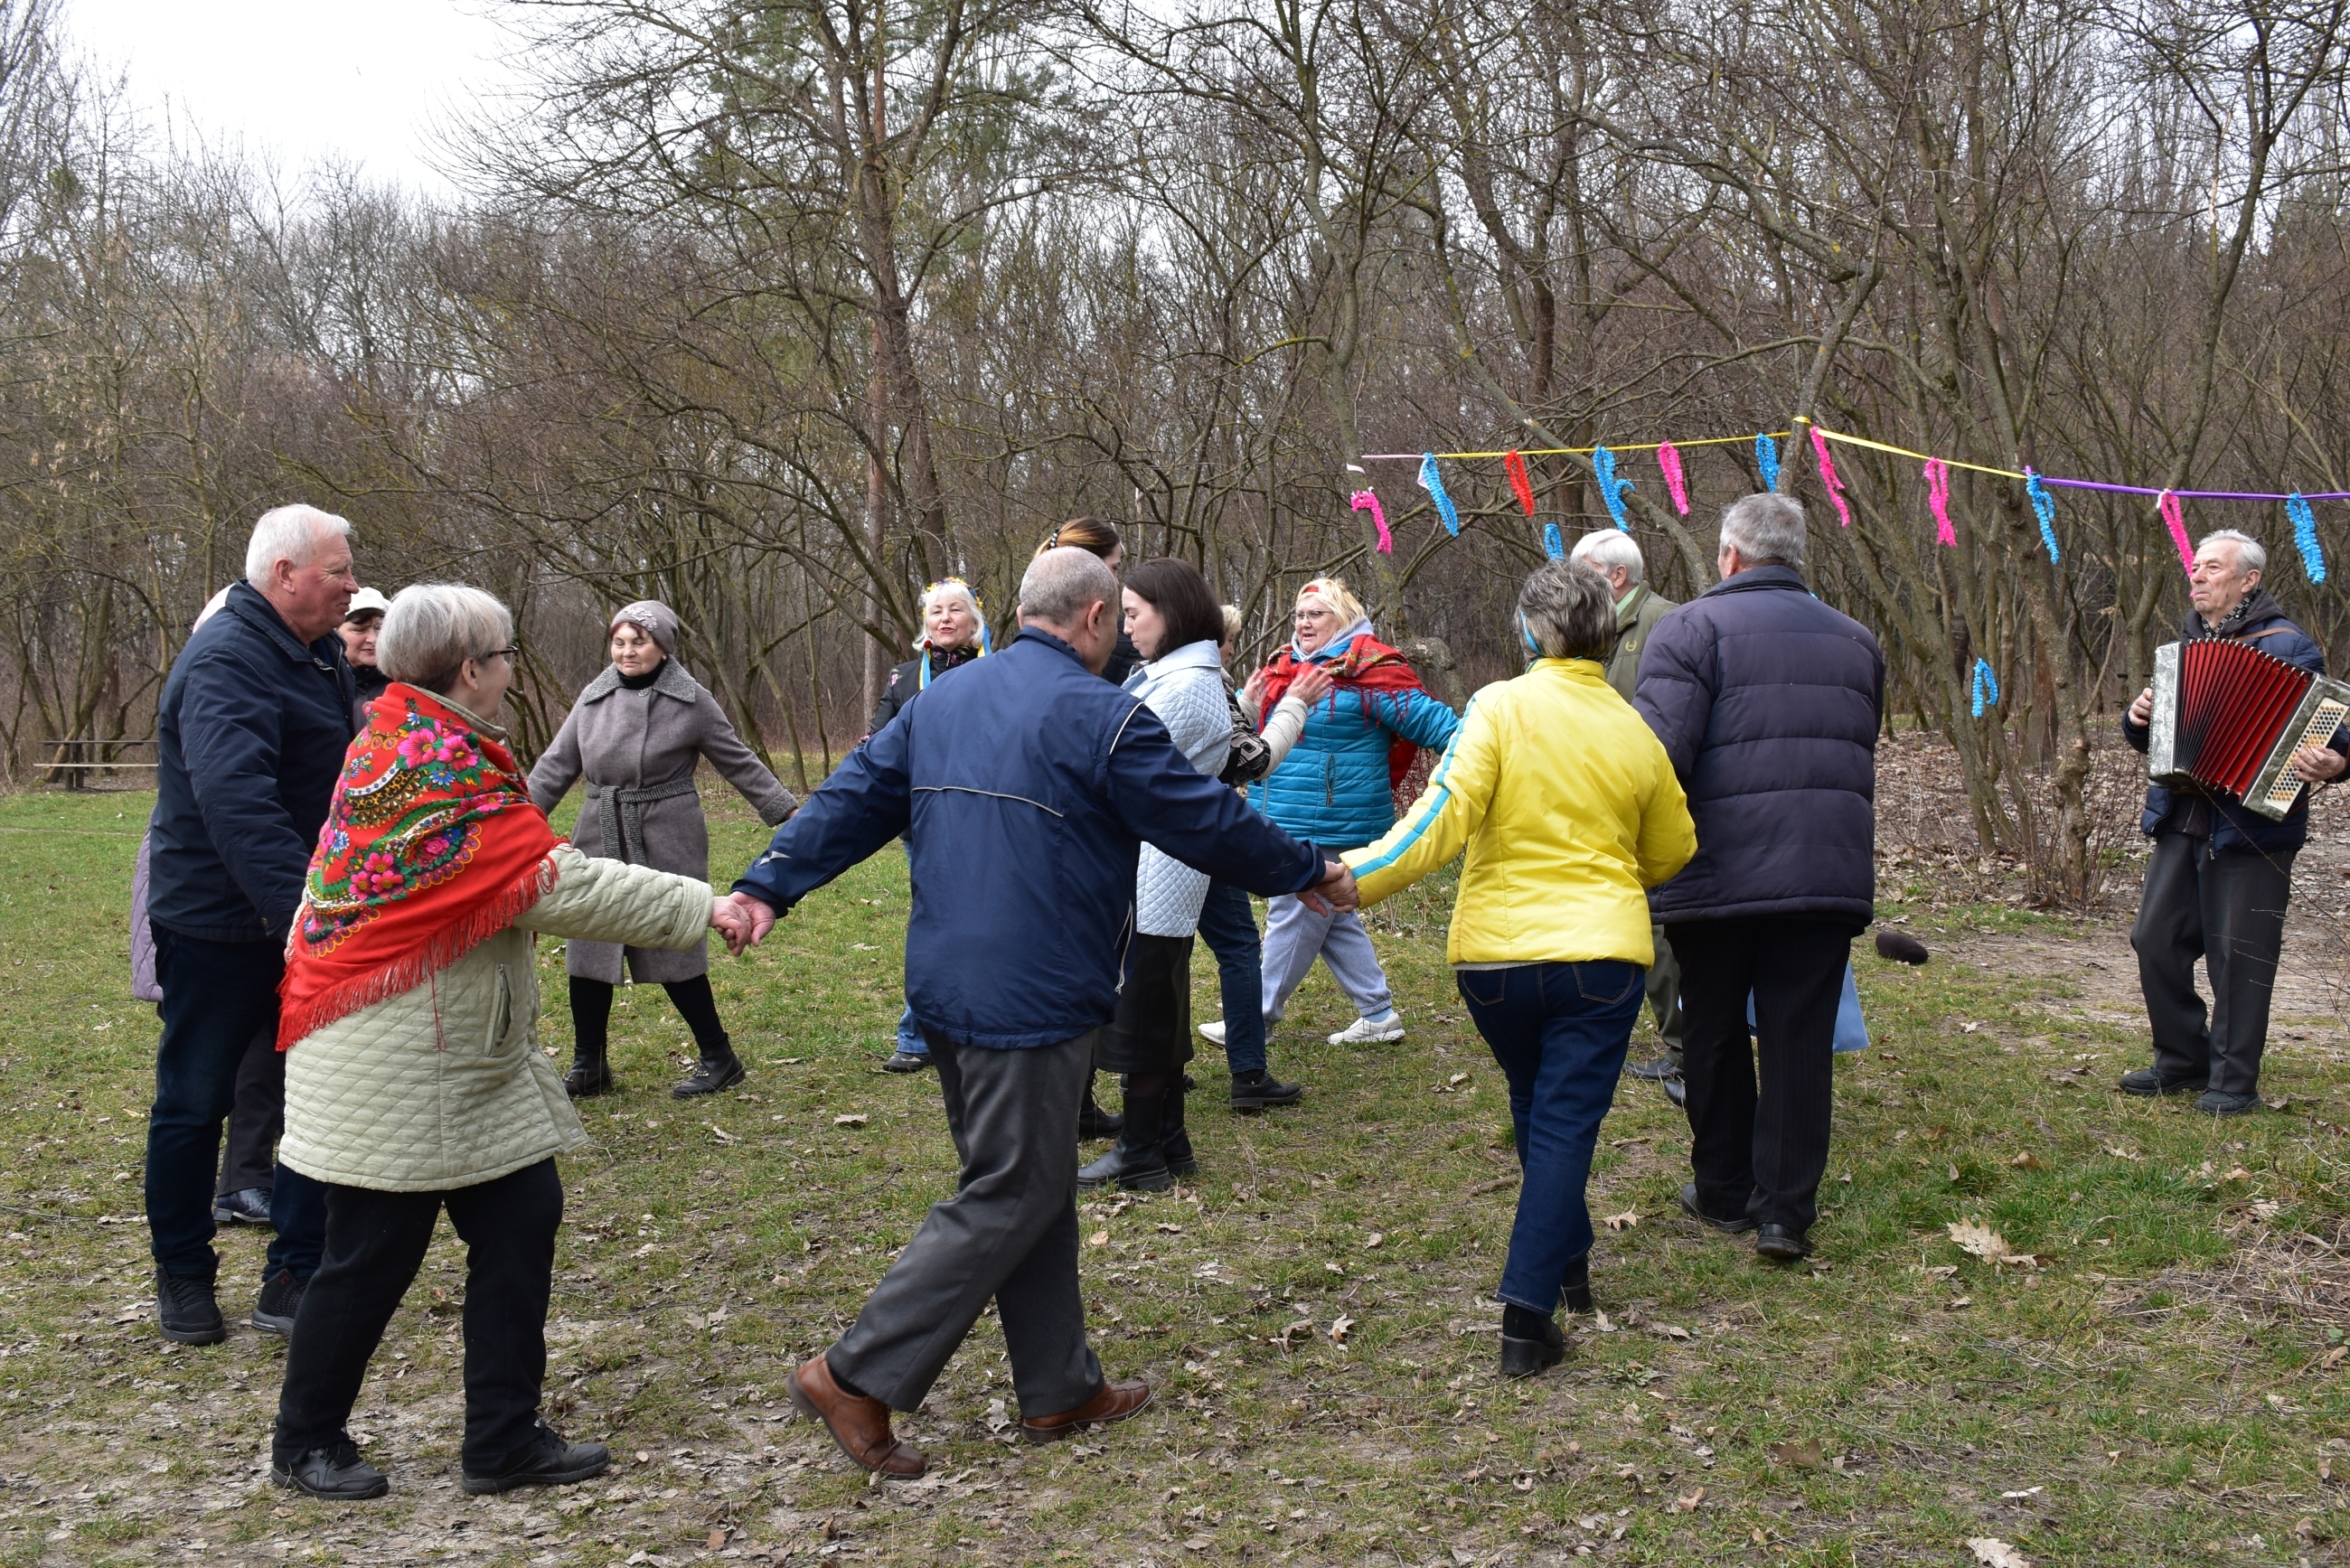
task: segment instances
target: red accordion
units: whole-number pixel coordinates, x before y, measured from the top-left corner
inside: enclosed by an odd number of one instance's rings
[[[2262,652],[2248,640],[2201,638],[2157,649],[2148,753],[2148,774],[2154,784],[2225,792],[2263,816],[2282,820],[2299,800],[2304,783],[2288,765],[2294,750],[2327,744],[2350,713],[2350,688]]]

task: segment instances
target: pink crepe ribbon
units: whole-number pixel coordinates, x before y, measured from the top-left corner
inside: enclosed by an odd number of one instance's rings
[[[1929,506],[1936,522],[1938,545],[1955,547],[1958,542],[1948,511],[1950,493],[1949,466],[1945,461],[1938,458],[1929,458],[1924,466],[1924,475],[1929,487]]]
[[[1531,518],[1536,514],[1536,504],[1524,460],[1519,451],[1512,450],[1505,454],[1504,464],[1510,484],[1524,514]]]
[[[1377,532],[1377,550],[1383,554],[1392,554],[1392,543],[1390,532],[1380,504],[1373,491],[1367,488],[1352,493],[1350,505],[1355,512],[1367,510],[1371,513]]]
[[[1810,427],[1811,438],[1814,448],[1820,478],[1839,516],[1841,525],[1848,528],[1853,519],[1835,471],[1827,440],[1815,424]]]
[[[1690,509],[1680,454],[1673,444],[1669,441],[1659,444],[1656,455],[1671,499],[1679,514],[1686,516]]]
[[[2158,506],[2166,524],[2182,563],[2182,566],[2191,570],[2194,556],[2193,548],[2184,524],[2182,506],[2178,494],[2166,489],[2158,499]]]

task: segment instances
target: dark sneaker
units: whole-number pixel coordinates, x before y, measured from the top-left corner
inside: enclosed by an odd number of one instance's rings
[[[1304,1092],[1302,1085],[1283,1083],[1263,1068],[1232,1075],[1230,1104],[1237,1112],[1293,1105],[1301,1099]]]
[[[2217,1116],[2228,1116],[2250,1114],[2261,1108],[2262,1102],[2258,1095],[2251,1093],[2236,1094],[2215,1090],[2210,1090],[2201,1095],[2195,1103],[2194,1109]]]
[[[609,1450],[601,1444],[571,1444],[541,1420],[536,1438],[492,1474],[479,1475],[467,1471],[462,1478],[463,1490],[471,1496],[499,1493],[525,1487],[565,1485],[585,1480],[603,1472],[609,1465]]]
[[[1726,1234],[1739,1234],[1755,1230],[1755,1221],[1744,1215],[1726,1219],[1714,1217],[1702,1211],[1699,1205],[1696,1186],[1690,1183],[1682,1185],[1679,1196],[1679,1205],[1685,1213],[1715,1230]]]
[[[1502,1341],[1501,1373],[1505,1378],[1520,1378],[1534,1376],[1559,1364],[1566,1355],[1564,1332],[1554,1318],[1543,1322],[1541,1336],[1537,1338],[1513,1337],[1505,1333]]]
[[[744,1081],[746,1075],[739,1060],[731,1052],[724,1058],[715,1059],[705,1057],[699,1061],[692,1074],[671,1088],[672,1096],[680,1100],[713,1095],[733,1087]]]
[[[2123,1092],[2140,1096],[2150,1097],[2186,1094],[2201,1094],[2209,1088],[2208,1076],[2164,1078],[2157,1068],[2146,1067],[2128,1073],[2120,1079],[2118,1085]]]
[[[249,1321],[256,1330],[290,1337],[307,1281],[296,1281],[289,1270],[281,1269],[265,1281]]]
[[[357,1501],[380,1497],[389,1490],[389,1480],[383,1472],[360,1459],[354,1444],[345,1439],[335,1444],[311,1449],[287,1463],[272,1462],[271,1480],[278,1486],[329,1501]]]
[[[1759,1255],[1777,1261],[1791,1262],[1808,1257],[1813,1251],[1805,1234],[1786,1226],[1773,1223],[1761,1225],[1754,1248]]]
[[[903,1050],[896,1050],[882,1064],[883,1071],[890,1073],[907,1075],[919,1073],[933,1065],[929,1054],[910,1053]]]
[[[207,1278],[172,1275],[159,1272],[157,1278],[159,1324],[165,1339],[178,1343],[203,1345],[225,1340],[227,1328],[217,1304],[214,1282]]]
[[[266,1188],[250,1188],[218,1196],[215,1199],[214,1215],[216,1223],[223,1226],[244,1224],[266,1228],[271,1226],[271,1190]]]

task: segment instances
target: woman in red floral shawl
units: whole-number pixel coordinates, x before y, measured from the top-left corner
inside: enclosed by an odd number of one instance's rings
[[[283,1162],[327,1185],[325,1257],[296,1305],[273,1447],[273,1480],[318,1497],[380,1496],[388,1479],[360,1458],[345,1427],[374,1349],[421,1262],[442,1208],[466,1244],[464,1490],[473,1494],[586,1480],[609,1462],[603,1446],[568,1443],[539,1417],[545,1320],[563,1196],[554,1158],[587,1137],[538,1042],[534,933],[679,950],[701,943],[714,925],[736,946],[741,927],[702,881],[581,854],[552,833],[495,722],[513,675],[513,619],[495,597],[468,587],[418,584],[394,599],[380,633],[378,658],[390,680],[350,748],[307,874],[282,989],[280,1047],[288,1050]]]

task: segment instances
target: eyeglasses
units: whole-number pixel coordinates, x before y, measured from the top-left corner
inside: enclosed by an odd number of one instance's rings
[[[512,662],[520,651],[519,643],[496,649],[489,650],[475,657],[484,659],[492,657],[504,656]]]

